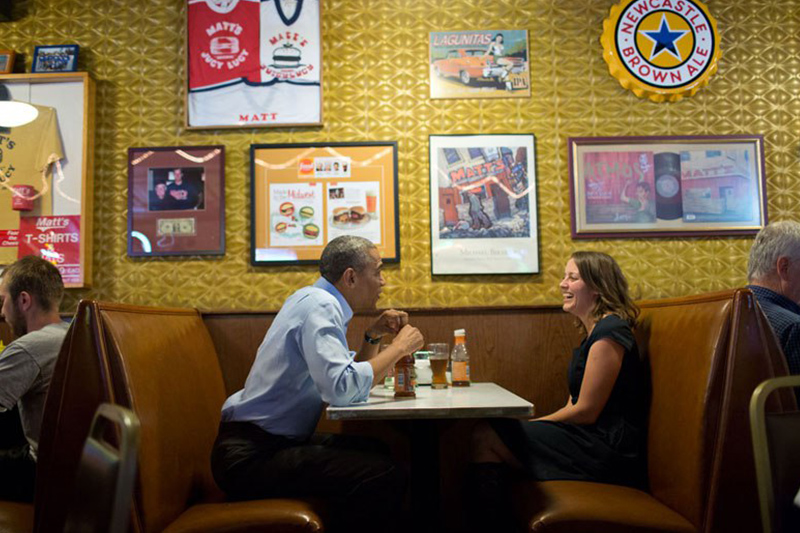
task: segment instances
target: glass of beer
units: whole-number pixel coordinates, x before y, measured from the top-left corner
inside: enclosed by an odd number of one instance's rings
[[[428,348],[430,353],[429,358],[432,374],[432,389],[444,389],[448,388],[448,383],[446,374],[449,358],[449,343],[429,343]]]

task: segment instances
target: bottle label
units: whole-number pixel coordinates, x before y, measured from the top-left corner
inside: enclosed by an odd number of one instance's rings
[[[470,380],[469,364],[465,361],[452,361],[452,380],[455,382],[464,382]]]

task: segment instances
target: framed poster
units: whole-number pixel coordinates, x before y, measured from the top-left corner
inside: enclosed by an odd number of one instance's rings
[[[223,2],[216,0],[187,0],[187,66],[188,78],[186,123],[188,128],[264,127],[322,124],[322,74],[320,0],[230,0]]]
[[[763,137],[759,135],[719,136],[569,138],[569,151],[572,236],[576,238],[744,235],[754,234],[767,223],[763,146]]]
[[[474,31],[431,32],[429,54],[431,99],[451,98],[512,98],[531,97],[530,83],[528,35],[526,30],[478,30]]]
[[[539,263],[534,136],[529,134],[500,134],[496,135],[430,135],[430,173],[431,257],[433,274],[527,274],[539,272]]]
[[[92,240],[94,141],[94,82],[87,72],[48,72],[32,74],[9,74],[0,76],[0,85],[7,89],[12,100],[32,104],[36,112],[32,121],[10,128],[0,135],[0,265],[8,265],[24,255],[37,255],[57,265],[66,288],[84,288],[92,285]]]
[[[361,143],[270,144],[251,145],[251,262],[255,265],[280,264],[316,264],[326,244],[339,235],[357,235],[368,239],[375,244],[384,262],[391,263],[400,260],[397,184],[397,142],[365,142]]]
[[[132,257],[179,255],[225,255],[224,165],[224,146],[188,147],[130,148],[128,152],[128,255]]]

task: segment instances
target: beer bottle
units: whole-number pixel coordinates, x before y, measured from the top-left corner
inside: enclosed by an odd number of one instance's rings
[[[465,340],[465,329],[458,329],[454,331],[454,346],[451,354],[452,370],[452,386],[457,387],[470,386],[470,378],[469,357]]]

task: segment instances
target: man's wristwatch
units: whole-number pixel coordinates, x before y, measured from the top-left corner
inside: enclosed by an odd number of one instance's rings
[[[374,338],[370,337],[368,333],[365,332],[364,337],[365,341],[369,343],[369,344],[376,345],[380,343],[381,339],[381,337]]]

